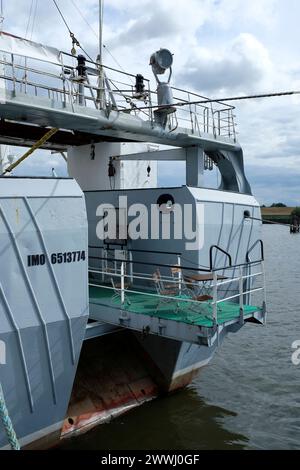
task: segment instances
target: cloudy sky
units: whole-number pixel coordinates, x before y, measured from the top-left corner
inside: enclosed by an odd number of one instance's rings
[[[107,47],[104,54],[104,60],[107,65],[116,66],[116,61],[127,70],[149,76],[149,55],[160,47],[170,48],[174,54],[173,85],[180,87],[189,88],[215,98],[247,94],[293,90],[300,90],[300,27],[300,0],[176,0],[105,0],[104,41]],[[241,102],[236,102],[239,140],[244,150],[247,175],[258,200],[266,204],[278,201],[293,205],[300,204],[300,96]],[[69,51],[71,46],[67,31],[51,0],[4,0],[4,30]],[[71,28],[90,55],[95,57],[97,53],[98,0],[57,0]],[[61,176],[66,170],[62,159],[39,152],[18,171],[36,173],[41,171],[41,162],[48,161],[43,171],[49,174],[53,166]],[[183,184],[182,172],[173,166],[170,174],[170,166],[162,165],[161,170],[161,182],[173,184]],[[22,150],[18,149],[14,152],[20,154]]]

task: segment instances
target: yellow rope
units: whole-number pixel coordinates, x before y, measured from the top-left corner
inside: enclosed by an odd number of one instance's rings
[[[3,175],[7,173],[9,173],[32,154],[32,153],[39,148],[47,141],[56,133],[57,133],[59,129],[58,128],[54,128],[49,131],[37,142],[21,157],[14,163],[9,166],[4,172]]]

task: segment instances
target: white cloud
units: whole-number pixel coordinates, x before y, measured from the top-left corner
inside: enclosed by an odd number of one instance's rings
[[[163,36],[165,27],[167,31],[171,28],[177,33],[184,32],[188,35],[194,34],[203,24],[209,18],[213,8],[213,2],[209,0],[187,0],[183,1],[163,0],[150,0],[134,1],[113,0],[108,2],[108,6],[113,6],[118,10],[126,10],[129,20],[130,27],[134,23],[138,26],[140,19],[144,20],[145,27],[148,29],[150,34],[153,29],[157,31],[159,28],[159,33]],[[139,38],[138,32],[135,37]],[[148,19],[148,26],[145,20]],[[123,25],[126,31],[126,25]]]
[[[194,48],[183,69],[183,73],[179,74],[179,79],[182,86],[184,82],[189,86],[207,93],[241,92],[248,93],[261,88],[272,80],[272,64],[267,50],[252,34],[246,33],[242,33],[232,41],[229,42],[216,49],[210,48]]]
[[[217,21],[219,25],[226,29],[228,29],[238,22],[239,26],[242,27],[250,23],[254,23],[269,29],[278,21],[277,7],[280,0],[252,0],[248,1],[236,0],[217,0],[215,3],[214,21]]]
[[[105,0],[105,13],[104,41],[119,63],[130,72],[151,76],[149,61],[150,54],[160,47],[169,47],[174,54],[174,65],[173,84],[187,87],[191,86],[202,94],[246,94],[258,92],[269,92],[287,89],[300,89],[300,64],[298,50],[300,35],[298,20],[300,16],[300,1],[293,0],[176,0]],[[244,148],[246,163],[265,170],[283,165],[292,172],[299,162],[298,139],[300,134],[299,101],[288,97],[261,101],[237,102],[237,117],[240,142]],[[57,0],[72,30],[93,57],[97,54],[98,0]],[[71,49],[71,42],[67,31],[52,2],[39,2],[35,24],[33,31],[33,39],[67,50]],[[31,0],[12,0],[4,3],[6,16],[4,29],[21,36],[25,34]],[[76,9],[73,2],[78,6],[95,32],[89,28]],[[107,65],[117,65],[107,52],[104,56]],[[264,178],[268,181],[268,171],[264,171]],[[279,171],[272,178],[280,178]],[[257,190],[262,192],[262,185],[258,185]],[[51,161],[46,170],[51,171]],[[285,185],[289,176],[286,172]]]

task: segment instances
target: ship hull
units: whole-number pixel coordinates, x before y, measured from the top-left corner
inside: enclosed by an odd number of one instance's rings
[[[86,343],[83,348],[75,381],[68,411],[68,415],[63,424],[60,439],[64,439],[80,435],[101,424],[106,423],[119,416],[149,401],[164,395],[178,391],[188,386],[199,373],[211,360],[215,351],[214,347],[210,348],[177,341],[152,335],[144,336],[127,330],[123,330],[105,337],[95,339]],[[220,345],[227,331],[223,331],[219,340]]]
[[[86,199],[73,180],[3,179],[0,189],[0,266],[8,267],[9,277],[4,268],[0,269],[0,342],[6,346],[6,361],[1,366],[1,382],[8,410],[22,448],[47,448],[59,444],[61,440],[85,432],[101,423],[106,422],[150,400],[186,387],[203,367],[208,364],[227,333],[236,331],[244,324],[240,317],[235,319],[233,324],[219,324],[208,339],[200,328],[179,322],[162,331],[151,330],[152,316],[147,316],[147,322],[140,325],[138,321],[142,316],[131,316],[131,324],[124,324],[125,317],[119,315],[115,324],[112,315],[105,322],[117,331],[108,334],[98,331],[95,339],[88,339],[88,327],[105,321],[99,317],[88,293],[88,253],[92,262],[93,256],[89,249],[89,243],[95,244],[92,237],[96,231],[95,204],[104,197],[92,193]],[[244,259],[252,244],[256,244],[258,233],[254,226],[242,223],[245,206],[226,201],[221,203],[210,202],[209,208],[214,207],[214,223],[221,214],[222,223],[218,234],[213,223],[206,224],[208,245],[204,247],[208,256],[207,247],[225,240],[237,254],[235,262]],[[194,190],[185,188],[175,194],[176,198],[186,203]],[[7,435],[0,428],[0,448],[7,448]],[[150,250],[143,262],[153,270],[153,261]],[[187,333],[196,329],[198,334],[187,343]],[[233,236],[233,220],[240,235],[238,241]],[[109,307],[97,305],[101,315],[106,315]],[[199,258],[198,264],[204,265],[205,261]],[[147,194],[149,205],[151,193]],[[136,195],[132,192],[132,203]],[[234,197],[226,194],[225,199]],[[168,253],[166,245],[162,247]]]
[[[190,344],[153,336],[144,337],[128,330],[122,330],[106,336],[87,341],[83,345],[66,417],[63,421],[42,429],[38,432],[21,439],[21,446],[26,449],[45,449],[60,445],[65,439],[76,437],[131,410],[161,396],[178,391],[188,386],[213,357],[214,349]]]

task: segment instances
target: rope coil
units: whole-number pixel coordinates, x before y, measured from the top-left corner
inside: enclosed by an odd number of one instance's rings
[[[0,384],[0,419],[3,425],[7,438],[12,450],[20,450],[20,445],[16,434],[13,427],[12,422],[9,416],[3,393],[3,391],[1,383]]]

